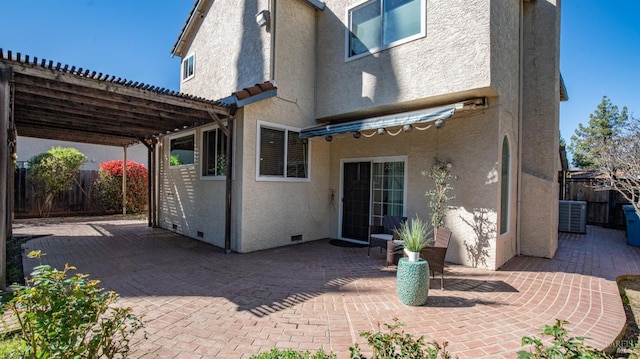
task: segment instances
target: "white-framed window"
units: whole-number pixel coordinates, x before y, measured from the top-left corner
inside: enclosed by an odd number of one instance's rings
[[[201,176],[204,178],[226,178],[227,158],[226,153],[227,141],[227,137],[221,129],[217,127],[211,127],[202,129],[201,165]]]
[[[309,146],[308,141],[304,141],[299,138],[300,129],[258,121],[257,152],[257,180],[274,180],[307,181],[309,178]]]
[[[346,51],[346,59],[350,60],[364,56],[425,36],[426,32],[426,0],[367,0],[347,8]]]
[[[177,135],[170,138],[170,154],[169,163],[170,167],[184,166],[189,165],[194,165],[195,153],[195,132]]]
[[[181,77],[182,81],[190,80],[189,79],[195,76],[195,54],[191,54],[182,60],[182,66]]]

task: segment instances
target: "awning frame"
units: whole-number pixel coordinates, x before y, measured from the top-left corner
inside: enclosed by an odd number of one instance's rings
[[[416,124],[432,122],[440,120],[444,120],[452,117],[455,111],[466,109],[486,108],[486,98],[476,98],[470,100],[458,102],[442,106],[432,107],[424,109],[388,115],[373,117],[345,122],[316,125],[302,129],[299,135],[301,139],[306,139],[321,136],[331,136],[336,134],[349,133],[359,134],[362,131],[381,129],[404,126],[411,126]]]

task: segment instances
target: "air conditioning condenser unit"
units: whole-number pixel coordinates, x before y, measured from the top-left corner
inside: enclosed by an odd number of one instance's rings
[[[577,201],[559,200],[559,223],[558,230],[563,232],[580,233],[586,233],[586,225],[587,203],[586,201]]]

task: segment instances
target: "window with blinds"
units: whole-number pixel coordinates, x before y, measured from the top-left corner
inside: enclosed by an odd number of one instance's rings
[[[309,174],[308,142],[304,141],[299,138],[299,131],[274,125],[263,125],[261,124],[259,128],[259,154],[258,169],[259,177],[263,179],[307,179]]]

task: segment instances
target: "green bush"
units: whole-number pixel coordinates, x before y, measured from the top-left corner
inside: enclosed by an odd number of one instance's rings
[[[425,342],[424,336],[417,338],[398,329],[405,325],[399,322],[396,317],[393,324],[385,324],[389,333],[380,331],[374,332],[361,332],[360,336],[367,338],[368,345],[374,350],[371,359],[438,359],[436,358],[448,359],[452,358],[446,350],[448,343],[445,342],[441,345],[436,342]],[[350,359],[368,359],[360,351],[358,343],[349,349],[351,350]]]
[[[526,336],[522,338],[522,346],[530,345],[533,347],[528,351],[522,350],[518,352],[518,359],[562,359],[566,358],[573,359],[600,359],[611,358],[608,354],[585,344],[584,343],[584,337],[568,337],[568,330],[563,326],[569,322],[561,320],[557,320],[555,326],[546,325],[542,330],[543,336],[552,336],[554,339],[551,346],[545,346],[539,338]]]
[[[71,148],[55,147],[48,151],[37,155],[28,160],[29,172],[28,176],[33,185],[39,213],[41,217],[48,217],[50,213],[54,197],[70,189],[76,181],[81,167],[86,160],[85,156],[75,148]]]
[[[131,308],[114,306],[118,296],[114,291],[106,292],[98,286],[99,280],[89,280],[88,275],[79,273],[69,277],[68,272],[76,268],[66,265],[62,272],[47,265],[38,265],[25,286],[15,288],[14,295],[9,302],[3,305],[3,310],[9,310],[15,314],[21,329],[20,338],[26,344],[21,355],[28,358],[104,358],[125,357],[130,350],[129,343],[131,338],[142,326],[142,321],[133,314]],[[40,258],[40,251],[29,252],[29,258]]]
[[[122,192],[123,160],[116,160],[102,163],[99,169],[99,177],[94,184],[94,189],[96,196],[104,209],[108,211],[116,211],[118,212],[122,210]],[[127,161],[127,213],[139,213],[145,210],[147,203],[148,173],[147,169],[141,164],[131,161]]]
[[[250,359],[337,359],[337,356],[333,354],[326,354],[323,350],[319,350],[314,355],[308,351],[303,352],[290,349],[273,349],[269,352],[251,356]]]
[[[24,341],[17,336],[4,336],[0,338],[0,358],[10,359],[13,358],[19,358],[24,351],[26,345]]]

